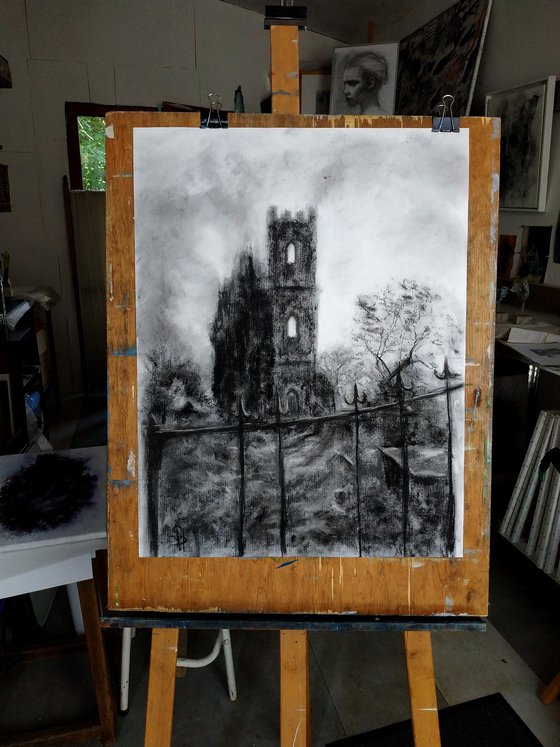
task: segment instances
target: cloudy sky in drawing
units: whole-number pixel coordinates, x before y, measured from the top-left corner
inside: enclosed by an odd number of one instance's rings
[[[317,280],[319,292],[318,352],[351,343],[356,296],[377,291],[393,278],[411,278],[429,285],[443,297],[442,310],[453,315],[462,329],[465,317],[468,184],[468,130],[443,134],[421,129],[335,129],[327,128],[206,130],[162,127],[134,129],[135,225],[139,360],[162,328],[171,329],[178,353],[191,356],[208,376],[213,361],[208,332],[215,311],[218,288],[231,273],[235,255],[251,246],[255,255],[266,260],[266,212],[272,204],[281,212],[316,207],[318,218],[318,257]]]

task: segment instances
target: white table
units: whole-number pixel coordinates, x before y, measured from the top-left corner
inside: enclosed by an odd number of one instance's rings
[[[77,583],[92,578],[92,570],[91,561],[97,549],[106,549],[106,538],[100,538],[22,550],[13,550],[0,554],[0,599],[66,585],[75,629],[78,634],[84,633],[83,623],[79,601]]]

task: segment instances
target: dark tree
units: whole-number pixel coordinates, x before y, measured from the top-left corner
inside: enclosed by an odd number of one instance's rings
[[[213,394],[221,410],[226,414],[236,414],[239,397],[245,408],[250,414],[263,416],[273,406],[273,382],[272,375],[274,360],[272,308],[263,271],[247,251],[239,256],[234,272],[219,292],[217,309],[210,335],[214,350]]]
[[[441,313],[438,306],[442,298],[430,288],[413,280],[405,279],[388,285],[379,294],[360,296],[357,300],[357,328],[354,337],[365,357],[371,357],[378,379],[381,392],[387,393],[392,390],[398,377],[406,373],[413,384],[419,375],[420,366],[433,370],[437,364],[435,352],[448,354],[454,347],[453,337],[457,331],[453,321],[448,315]]]
[[[169,422],[174,423],[185,419],[194,414],[200,414],[210,404],[203,390],[200,375],[194,364],[187,359],[179,361],[162,346],[147,356],[149,370],[147,383],[145,389],[145,407],[150,421],[154,423],[165,424]]]

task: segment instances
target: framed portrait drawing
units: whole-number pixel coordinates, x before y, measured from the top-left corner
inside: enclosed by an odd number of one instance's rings
[[[340,48],[334,49],[329,114],[380,115],[394,114],[399,44],[395,42]]]
[[[300,114],[329,114],[329,107],[331,80],[330,70],[326,69],[300,71]]]
[[[553,75],[545,79],[510,89],[486,94],[486,116],[501,117],[500,209],[543,212],[546,208],[547,185],[552,125],[555,85],[556,79]]]

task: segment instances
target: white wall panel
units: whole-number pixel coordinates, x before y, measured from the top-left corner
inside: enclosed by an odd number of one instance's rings
[[[32,59],[30,63],[30,79],[34,126],[37,141],[47,141],[59,139],[65,135],[65,114],[64,107],[65,101],[89,101],[89,90],[86,63],[80,62],[69,65],[65,62],[58,60]]]
[[[0,89],[0,144],[4,151],[23,152],[33,152],[35,148],[35,136],[31,105],[31,95],[29,87],[23,86],[9,89]]]
[[[189,67],[194,66],[194,47],[192,13],[192,0],[92,0],[27,0],[31,56],[46,59],[97,62],[111,61],[115,63]]]
[[[116,105],[116,100],[114,67],[112,62],[87,62],[87,71],[89,90],[89,102],[110,105]]]
[[[118,105],[131,105],[158,106],[165,100],[191,104],[197,104],[199,95],[198,72],[193,68],[188,69],[184,68],[135,65],[115,65],[115,74],[116,100]]]
[[[313,32],[306,31],[300,33],[300,64],[309,67],[309,63],[316,63],[317,67],[330,66],[332,60],[333,50],[338,47],[342,47],[347,45],[330,38]],[[311,65],[316,69],[316,64]]]
[[[28,70],[27,66],[28,54],[27,27],[25,0],[0,0],[0,54],[6,58],[10,65],[13,86],[17,88],[28,86]],[[0,89],[1,94],[4,89]]]
[[[12,153],[1,151],[0,162],[8,165],[11,205],[11,212],[0,214],[0,229],[3,250],[9,250],[14,259],[13,264],[14,284],[22,284],[35,281],[29,278],[36,277],[35,252],[43,243],[42,213],[38,183],[37,164],[35,153]]]

